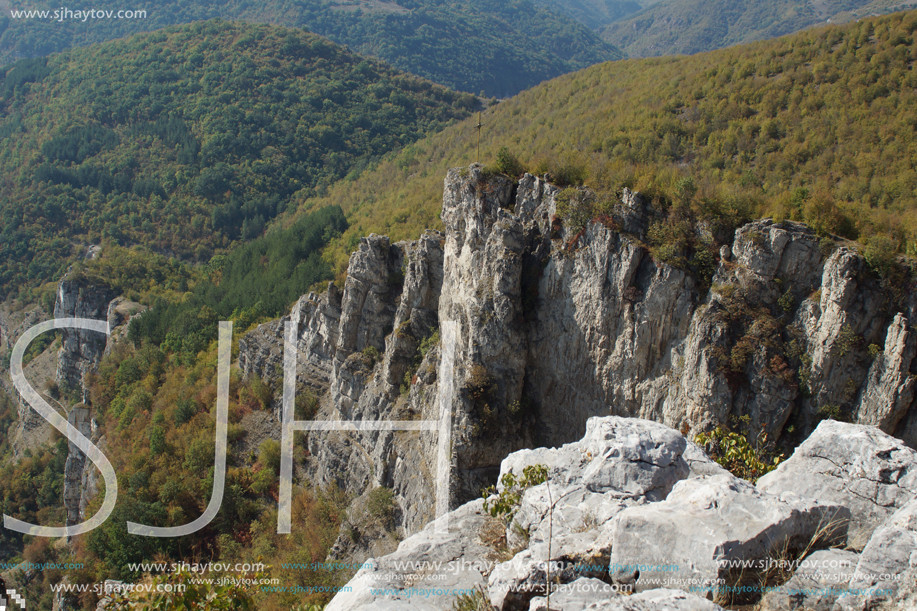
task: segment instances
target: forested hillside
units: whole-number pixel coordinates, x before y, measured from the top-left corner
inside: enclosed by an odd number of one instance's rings
[[[140,576],[128,564],[152,559],[214,558],[231,563],[261,557],[290,583],[332,585],[348,575],[326,571],[277,569],[284,563],[322,562],[337,534],[349,500],[336,489],[296,488],[293,535],[275,534],[279,445],[270,439],[254,445],[246,433],[267,418],[276,392],[256,377],[233,376],[230,387],[230,457],[225,500],[217,518],[185,549],[178,540],[129,537],[124,526],[127,519],[160,525],[181,525],[200,514],[209,493],[214,429],[215,321],[233,319],[237,335],[261,319],[283,312],[306,286],[341,272],[359,237],[374,232],[415,239],[423,228],[439,226],[445,169],[476,160],[476,116],[418,140],[421,128],[433,130],[467,114],[474,100],[361,60],[312,35],[273,28],[210,22],[20,64],[3,80],[3,258],[14,263],[5,282],[35,281],[61,271],[31,261],[57,247],[61,266],[73,243],[108,240],[101,259],[75,266],[75,273],[104,282],[154,308],[130,325],[129,340],[107,356],[91,382],[92,405],[124,492],[110,520],[73,544],[72,556],[40,539],[21,554],[34,561],[79,560],[85,568],[70,575],[76,584]],[[672,224],[654,230],[654,257],[692,220],[724,231],[752,218],[769,215],[805,221],[819,232],[859,239],[885,256],[917,250],[917,79],[915,75],[917,12],[808,31],[785,38],[688,57],[613,62],[565,76],[489,108],[483,116],[481,156],[491,172],[547,174],[560,185],[588,184],[594,194],[578,212],[580,222],[601,214],[625,186],[643,192],[660,210],[673,209]],[[51,522],[62,517],[58,503],[60,451],[40,451],[6,468],[0,487],[5,510],[18,517]],[[257,593],[258,609],[288,609],[294,604],[323,601],[328,594]],[[207,264],[193,269],[162,257],[111,245],[145,242],[161,250],[207,259]],[[297,402],[298,418],[314,412],[318,400],[301,388]],[[54,575],[47,572],[28,587],[45,593]],[[225,255],[209,256],[214,248],[252,238]],[[29,497],[25,482],[41,479],[41,495]],[[0,422],[12,420],[12,406],[0,406]],[[88,594],[80,603],[90,610],[96,601]],[[315,253],[328,243],[324,266]],[[393,508],[390,497],[375,519]]]
[[[400,0],[396,2],[373,0],[276,0],[255,4],[237,0],[224,3],[138,0],[128,7],[116,0],[99,0],[92,9],[147,11],[144,19],[93,19],[87,24],[78,19],[53,20],[53,11],[61,8],[57,3],[46,1],[33,2],[25,8],[52,11],[47,19],[12,18],[12,13],[0,13],[0,64],[24,57],[44,56],[71,46],[82,46],[172,25],[215,18],[236,19],[308,29],[349,47],[358,53],[374,55],[397,67],[455,89],[492,96],[509,96],[547,79],[597,63],[624,57],[620,52],[574,19],[551,11],[528,0]]]
[[[500,148],[505,146],[531,171],[582,180],[609,198],[624,185],[671,202],[687,198],[698,214],[712,218],[727,216],[733,221],[769,215],[806,221],[820,230],[866,241],[876,234],[889,238],[899,251],[917,253],[917,78],[912,68],[917,49],[913,43],[917,14],[913,12],[838,26],[814,29],[785,38],[693,56],[613,62],[568,75],[491,108],[483,115],[482,162],[493,163]],[[446,168],[475,161],[476,117],[408,147],[356,182],[338,184],[324,197],[303,199],[298,205],[308,208],[334,203],[342,206],[352,226],[328,253],[340,274],[354,236],[376,231],[400,239],[416,236],[421,227],[438,226],[442,177]]]
[[[579,21],[591,29],[598,30],[616,21],[620,20],[653,4],[653,0],[639,2],[635,0],[538,0],[538,2],[562,14],[568,15]]]
[[[293,194],[317,195],[335,181],[358,172],[375,158],[466,116],[476,103],[473,96],[454,92],[356,55],[311,33],[269,26],[213,21],[164,30],[40,59],[22,60],[0,75],[0,245],[0,298],[58,278],[74,255],[85,253],[85,245],[105,240],[124,245],[140,244],[162,253],[205,262],[217,251],[239,240],[250,240],[260,235]]]
[[[765,3],[747,0],[664,0],[643,11],[609,25],[600,32],[604,39],[618,46],[632,57],[642,57],[698,53],[737,44],[777,37],[828,22],[845,22],[857,17],[865,17],[914,6],[914,2],[897,0],[771,0]]]

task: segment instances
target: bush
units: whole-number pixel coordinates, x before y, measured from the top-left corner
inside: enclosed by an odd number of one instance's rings
[[[381,360],[381,355],[379,350],[374,346],[367,346],[362,352],[363,356],[370,361],[369,366],[371,370],[377,362]]]
[[[484,509],[493,517],[499,517],[508,525],[512,523],[513,518],[521,503],[522,495],[526,489],[538,485],[547,481],[548,469],[546,465],[539,464],[526,466],[523,470],[522,477],[518,478],[511,471],[503,475],[501,482],[503,490],[497,494],[496,488],[492,486],[481,491],[484,498]]]
[[[280,473],[281,449],[280,445],[276,440],[268,439],[261,444],[259,450],[259,462],[266,467],[272,470],[276,476]]]
[[[792,293],[791,289],[787,289],[787,290],[778,300],[778,304],[784,312],[789,313],[794,309],[795,305],[795,299]]]
[[[367,498],[366,505],[367,510],[372,517],[384,526],[389,526],[394,518],[395,508],[394,491],[386,487],[377,487],[370,492]]]
[[[178,399],[174,415],[174,419],[177,425],[181,425],[191,420],[197,414],[197,405],[192,399],[186,398]]]
[[[495,164],[484,171],[487,173],[501,173],[513,178],[517,178],[525,173],[525,169],[521,163],[506,147],[502,147],[497,154],[497,160]]]
[[[757,449],[748,441],[745,435],[727,430],[718,425],[713,431],[696,435],[694,441],[703,448],[712,459],[738,477],[754,482],[759,478],[777,467],[784,458],[783,454],[777,455],[771,455],[767,448],[766,439],[764,439]]]
[[[433,329],[431,335],[423,339],[418,346],[418,352],[421,359],[425,358],[429,351],[440,342],[440,336],[439,329]]]
[[[849,323],[843,326],[837,341],[838,351],[838,355],[842,357],[849,353],[857,347],[861,339],[853,330]]]
[[[869,238],[864,254],[865,259],[871,268],[883,278],[888,277],[895,266],[896,262],[897,243],[889,237],[881,235],[876,235]]]
[[[588,194],[572,187],[567,187],[555,196],[556,208],[557,214],[570,229],[575,232],[581,231],[589,222],[593,218],[592,197]]]

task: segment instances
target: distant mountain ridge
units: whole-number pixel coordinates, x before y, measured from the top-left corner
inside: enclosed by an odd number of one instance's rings
[[[898,0],[774,0],[765,3],[748,0],[664,0],[640,12],[606,26],[601,32],[603,38],[619,47],[632,57],[643,57],[679,54],[692,54],[738,44],[782,36],[819,24],[845,22],[855,18],[904,9],[917,3]]]
[[[598,63],[622,58],[624,54],[574,19],[549,10],[528,0],[461,0],[453,3],[440,0],[400,0],[396,3],[372,0],[277,0],[256,4],[235,0],[224,3],[138,0],[129,8],[147,13],[144,19],[93,19],[90,23],[68,20],[14,18],[7,10],[0,13],[0,64],[24,57],[44,56],[74,46],[83,46],[144,31],[152,31],[168,26],[213,18],[234,19],[308,29],[363,54],[371,54],[399,68],[455,89],[492,96],[510,96],[550,78]],[[126,8],[119,0],[98,0],[93,9],[117,11]],[[57,3],[45,0],[21,8],[53,11],[60,8]]]
[[[539,3],[559,13],[568,15],[594,30],[598,30],[610,24],[625,18],[630,15],[636,13],[653,4],[653,0],[638,2],[634,0],[538,0]]]

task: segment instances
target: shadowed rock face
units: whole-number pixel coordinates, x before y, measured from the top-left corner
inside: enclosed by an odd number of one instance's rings
[[[917,445],[917,410],[913,409],[917,345],[909,322],[917,315],[917,296],[890,292],[855,251],[842,247],[831,252],[809,227],[790,222],[755,221],[728,235],[700,228],[716,259],[711,291],[695,272],[660,262],[646,247],[648,229],[665,217],[628,189],[608,216],[575,232],[556,218],[558,187],[528,174],[517,183],[474,167],[450,170],[444,182],[443,233],[427,232],[416,241],[392,244],[383,235],[366,237],[352,257],[346,286],[301,300],[292,315],[297,325],[301,382],[329,392],[317,418],[436,420],[439,414],[438,396],[444,395],[452,411],[451,506],[456,507],[496,481],[502,458],[524,447],[554,446],[581,438],[590,417],[610,414],[655,420],[678,430],[695,431],[742,418],[751,432],[795,444],[804,439],[827,414],[874,424],[912,446]],[[380,484],[395,489],[398,525],[408,535],[432,520],[436,465],[436,435],[427,431],[310,434],[310,477],[319,484],[333,481],[359,495]],[[280,351],[279,322],[244,337],[240,362],[252,374],[275,370]],[[440,389],[441,345],[420,351],[423,341],[447,320],[458,324],[451,384]]]

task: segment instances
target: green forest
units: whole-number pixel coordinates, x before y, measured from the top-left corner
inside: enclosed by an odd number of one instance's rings
[[[730,217],[734,221],[769,216],[807,222],[820,231],[866,242],[875,236],[889,238],[899,252],[917,255],[917,75],[912,68],[916,55],[917,11],[843,25],[809,30],[783,38],[686,57],[655,58],[607,63],[565,76],[489,108],[482,118],[481,161],[490,165],[504,146],[531,172],[558,175],[563,166],[577,166],[587,186],[610,199],[625,186],[672,203],[684,197],[678,184],[688,178],[694,186],[689,202],[702,218]],[[336,184],[325,196],[303,199],[290,208],[309,209],[335,203],[342,207],[352,227],[326,250],[326,258],[341,276],[355,236],[377,231],[399,239],[414,239],[423,227],[438,227],[445,170],[476,161],[476,116],[438,134],[431,135],[390,156],[357,182]]]
[[[169,26],[216,18],[251,21],[305,29],[324,36],[359,53],[375,56],[398,68],[455,89],[492,96],[508,96],[556,76],[608,60],[620,59],[623,54],[575,19],[551,11],[528,0],[400,0],[396,3],[352,0],[277,0],[255,4],[238,0],[222,3],[196,2],[155,2],[140,0],[128,8],[147,11],[146,19],[99,19],[87,23],[66,20],[13,18],[7,13],[0,14],[0,64],[21,58],[45,56],[72,46],[82,46]],[[127,7],[115,0],[98,0],[93,9],[118,11]],[[53,10],[61,8],[56,2],[32,2],[28,8]]]
[[[220,320],[232,320],[236,339],[257,323],[282,315],[310,285],[331,277],[330,268],[320,257],[321,248],[348,227],[340,207],[329,207],[302,217],[286,229],[278,227],[201,267],[189,267],[164,257],[114,246],[105,249],[99,258],[77,264],[71,275],[111,286],[124,295],[153,304],[151,309],[130,323],[127,342],[119,344],[92,379],[92,405],[109,441],[105,451],[118,471],[119,493],[117,508],[104,525],[77,540],[70,554],[49,545],[48,539],[25,537],[4,529],[2,558],[18,557],[34,562],[77,562],[85,566],[75,574],[79,580],[134,579],[140,575],[126,565],[155,558],[176,560],[211,558],[248,562],[259,557],[274,562],[322,562],[336,537],[348,499],[334,489],[298,489],[294,505],[297,532],[288,537],[275,534],[279,444],[271,439],[244,452],[242,441],[246,433],[240,421],[249,413],[269,411],[275,391],[256,377],[243,382],[237,370],[232,371],[229,438],[231,448],[225,498],[218,517],[188,545],[176,539],[154,539],[126,534],[126,519],[164,526],[184,524],[200,514],[209,499],[213,476],[214,427],[211,412],[215,400],[216,332]],[[25,457],[0,469],[0,506],[4,513],[34,523],[59,526],[63,520],[63,470],[68,441],[57,434],[54,446],[40,452],[26,451]],[[259,609],[281,609],[293,602],[325,601],[327,594],[304,597],[291,594],[256,594]],[[302,585],[336,584],[327,572],[283,570],[270,571]],[[50,601],[49,583],[57,583],[62,573],[54,570],[25,585],[31,600]],[[12,430],[17,408],[0,392],[0,423]],[[298,409],[313,409],[316,398],[301,389],[297,398]],[[99,596],[83,595],[82,608],[94,609]],[[45,387],[53,396],[69,392],[51,383]],[[11,455],[6,439],[0,447],[4,459]]]
[[[536,0],[541,4],[562,14],[570,15],[594,31],[599,30],[603,27],[639,11],[643,8],[652,4],[654,0],[644,0],[640,2],[633,0]]]
[[[258,238],[294,195],[315,196],[339,179],[355,176],[376,158],[468,115],[475,106],[475,98],[396,71],[376,61],[365,59],[319,37],[302,31],[259,25],[214,21],[173,28],[38,59],[23,60],[0,72],[0,243],[0,299],[57,279],[74,257],[92,243],[138,244],[165,255],[204,262],[234,243]]]

